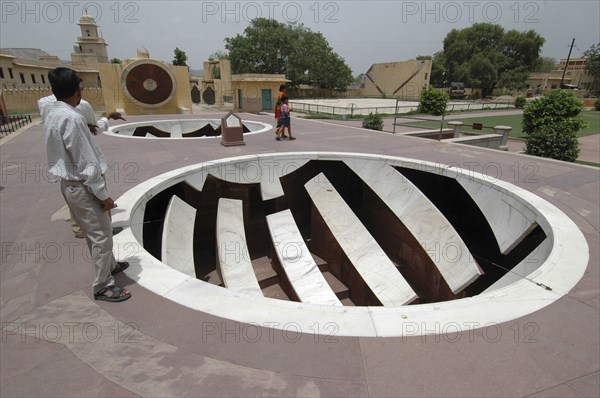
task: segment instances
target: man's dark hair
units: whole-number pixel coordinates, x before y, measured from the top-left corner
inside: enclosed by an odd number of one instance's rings
[[[70,69],[62,67],[59,67],[52,70],[48,73],[48,79],[52,88],[52,92],[58,100],[63,100],[72,97],[80,86],[81,79],[76,72]]]
[[[284,84],[280,85],[279,90],[280,91],[285,91],[286,89],[286,85],[282,85]]]

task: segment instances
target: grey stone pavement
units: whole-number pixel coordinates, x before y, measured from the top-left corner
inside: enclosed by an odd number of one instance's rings
[[[490,397],[596,397],[600,395],[600,234],[600,169],[462,145],[394,135],[316,121],[293,119],[296,141],[275,141],[272,131],[246,137],[246,146],[222,147],[218,140],[137,140],[101,135],[96,138],[111,165],[107,178],[112,198],[116,198],[139,183],[164,172],[203,161],[250,154],[305,151],[359,152],[412,158],[446,164],[463,164],[474,171],[485,172],[493,162],[495,177],[524,188],[558,207],[578,225],[588,242],[590,259],[585,275],[572,290],[543,309],[512,321],[449,335],[365,338],[315,335],[305,330],[295,338],[261,327],[259,337],[244,335],[246,325],[185,308],[144,289],[122,274],[116,280],[132,292],[133,298],[123,303],[95,302],[91,297],[91,271],[84,242],[74,238],[67,223],[55,215],[65,206],[58,187],[45,179],[46,164],[42,128],[36,124],[0,144],[2,175],[0,194],[0,238],[3,250],[0,271],[0,315],[2,338],[0,345],[0,397],[61,397],[68,396],[111,397],[234,396],[439,397],[443,396]],[[242,118],[272,123],[272,116],[242,114]],[[130,117],[128,121],[140,121],[142,117]]]

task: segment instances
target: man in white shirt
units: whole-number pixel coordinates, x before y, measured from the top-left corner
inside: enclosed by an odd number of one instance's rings
[[[83,116],[75,108],[81,101],[80,79],[76,72],[67,68],[55,68],[48,75],[52,90],[57,100],[46,116],[44,123],[44,130],[48,163],[48,173],[55,180],[61,182],[61,192],[73,216],[84,232],[93,261],[93,291],[95,299],[115,302],[129,299],[132,295],[126,290],[115,286],[113,275],[127,268],[128,263],[117,263],[112,253],[113,245],[110,209],[117,206],[108,193],[103,173],[108,169],[102,152],[95,142]]]
[[[90,103],[82,99],[76,109],[85,119],[90,131],[93,135],[97,134],[98,128],[102,132],[107,131],[108,127],[108,119],[121,120],[125,120],[120,113],[114,112],[105,117],[98,119]],[[42,121],[43,125],[48,114],[53,107],[57,100],[54,94],[38,99],[38,106]],[[74,233],[77,238],[84,238],[85,235],[71,213],[70,225]]]
[[[76,109],[84,118],[89,127],[92,134],[96,135],[99,128],[101,132],[108,131],[108,119],[119,120],[125,120],[119,112],[112,112],[106,117],[97,118],[95,113],[90,103],[82,99],[80,103],[76,108]],[[38,106],[42,121],[43,124],[49,112],[56,101],[56,97],[53,95],[49,95],[38,100]]]

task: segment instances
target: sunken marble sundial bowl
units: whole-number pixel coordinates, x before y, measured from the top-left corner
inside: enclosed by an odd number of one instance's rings
[[[243,156],[201,163],[174,170],[139,184],[117,200],[122,211],[113,215],[113,224],[125,228],[114,237],[117,260],[131,262],[126,274],[144,288],[186,307],[250,325],[326,335],[361,336],[398,336],[458,332],[506,322],[541,309],[568,293],[583,275],[589,258],[587,243],[578,227],[559,209],[527,190],[473,171],[412,159],[359,153],[302,152]]]
[[[144,138],[149,139],[189,139],[196,138],[207,139],[221,136],[221,119],[190,119],[179,119],[155,120],[122,124],[111,127],[105,134],[117,137],[134,138],[140,139]],[[272,126],[266,123],[254,121],[242,120],[243,134],[256,134],[265,132],[271,130]]]

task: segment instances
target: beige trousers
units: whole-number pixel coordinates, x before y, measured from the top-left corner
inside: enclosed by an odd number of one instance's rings
[[[75,220],[75,218],[70,210],[70,218],[69,223],[70,221],[70,226],[76,237],[81,238],[81,237],[85,237],[85,235],[78,224]]]
[[[74,220],[84,232],[93,263],[93,283],[92,285],[94,294],[103,288],[109,286],[114,285],[114,279],[111,275],[111,271],[116,267],[116,261],[113,255],[113,246],[112,227],[109,212],[102,211],[102,202],[94,196],[82,182],[61,180],[61,192],[70,210]]]

